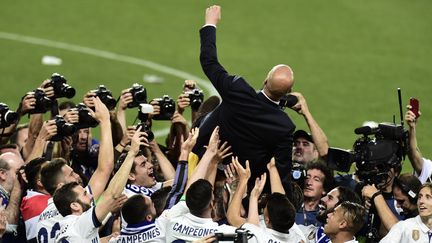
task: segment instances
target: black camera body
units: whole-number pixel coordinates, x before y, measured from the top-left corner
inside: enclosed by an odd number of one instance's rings
[[[375,129],[367,126],[355,129],[355,133],[363,136],[357,139],[354,144],[352,152],[331,148],[329,151],[328,159],[329,167],[336,170],[348,172],[351,163],[355,162],[357,169],[356,174],[364,184],[373,184],[377,185],[388,180],[388,172],[390,168],[399,168],[408,151],[408,132],[404,129],[402,125],[381,123]],[[372,135],[376,137],[369,137]]]
[[[96,94],[96,95],[101,101],[103,103],[107,106],[108,110],[112,110],[116,107],[117,101],[113,98],[112,93],[111,91],[107,89],[104,85],[99,85],[98,89],[90,91],[93,92]]]
[[[75,124],[74,124],[77,129],[82,129],[91,127],[93,128],[97,126],[99,124],[97,120],[91,116],[87,106],[82,103],[80,103],[75,107],[78,112],[79,122]]]
[[[160,112],[159,114],[154,116],[152,119],[157,120],[170,120],[174,114],[175,112],[175,101],[167,95],[165,95],[161,98],[157,98],[153,100],[157,101],[160,108]]]
[[[292,108],[298,102],[298,98],[296,96],[289,94],[288,94],[281,98],[279,102],[279,106],[284,109],[285,107]]]
[[[18,113],[10,110],[10,108],[4,103],[0,103],[0,128],[5,128],[17,122],[19,117]]]
[[[186,91],[185,94],[187,94],[189,99],[190,99],[190,104],[192,111],[198,111],[199,107],[200,107],[204,100],[204,95],[202,90],[196,89],[194,89],[190,91]]]
[[[55,118],[55,122],[57,129],[57,134],[50,139],[52,141],[59,141],[63,140],[64,137],[71,136],[75,133],[77,129],[73,124],[69,123],[67,123],[63,117],[59,115],[58,114]]]
[[[228,234],[216,232],[215,235],[216,241],[214,242],[227,241],[228,241],[236,243],[247,243],[249,238],[253,235],[249,232],[249,231],[242,228],[239,228],[234,231],[236,232],[232,234]]]
[[[64,97],[68,98],[72,98],[74,97],[76,92],[74,88],[67,84],[67,81],[64,76],[61,75],[57,73],[53,73],[49,83],[44,87],[53,87],[54,93],[54,98],[60,98]]]
[[[132,94],[133,100],[132,102],[128,103],[127,108],[132,108],[137,107],[141,104],[147,103],[147,92],[145,88],[137,83],[135,83],[129,90],[130,93]]]
[[[51,99],[46,96],[43,90],[38,88],[33,91],[28,93],[29,94],[33,94],[36,101],[35,100],[35,105],[34,109],[30,110],[29,113],[32,114],[38,114],[45,113],[50,110],[53,104]]]

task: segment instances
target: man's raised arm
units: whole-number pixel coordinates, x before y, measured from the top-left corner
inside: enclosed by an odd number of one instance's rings
[[[202,68],[205,73],[221,96],[224,97],[224,91],[228,89],[234,78],[234,76],[230,76],[227,72],[218,61],[217,55],[216,40],[216,26],[219,22],[221,18],[221,6],[214,5],[206,9],[205,19],[205,23],[204,27],[200,29],[201,47],[200,60]]]

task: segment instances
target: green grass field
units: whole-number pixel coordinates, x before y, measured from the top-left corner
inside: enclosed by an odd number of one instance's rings
[[[36,87],[53,72],[59,72],[67,77],[70,84],[79,90],[74,100],[78,102],[84,93],[103,83],[117,95],[137,81],[147,86],[150,98],[159,97],[166,93],[175,98],[180,92],[183,81],[186,76],[206,78],[199,65],[199,29],[203,24],[205,7],[214,4],[222,5],[222,21],[218,27],[218,44],[220,61],[230,72],[244,76],[258,90],[268,70],[275,64],[286,63],[293,67],[296,79],[295,90],[304,94],[315,117],[328,136],[331,146],[350,148],[357,136],[352,131],[366,121],[392,121],[394,114],[399,121],[396,88],[402,88],[405,106],[410,96],[419,97],[423,114],[419,126],[419,144],[424,155],[431,157],[432,133],[428,126],[432,118],[432,109],[429,103],[432,86],[428,84],[432,78],[432,17],[430,13],[432,2],[428,0],[409,1],[395,0],[371,1],[349,1],[345,0],[325,1],[280,0],[262,1],[255,0],[243,1],[146,1],[140,0],[94,2],[81,0],[67,1],[10,1],[2,3],[0,27],[0,84],[1,100],[15,109],[21,96]],[[176,75],[141,65],[146,60],[184,72]],[[62,66],[46,66],[41,64],[41,59],[45,54],[63,58]],[[145,74],[161,76],[165,81],[161,84],[142,83]],[[306,128],[306,124],[299,115],[289,111],[298,128]],[[155,131],[168,126],[167,122],[155,123]],[[60,49],[54,46],[53,42],[71,44]],[[74,49],[70,46],[90,47],[93,54],[89,54],[87,49]],[[25,39],[31,37],[46,40],[34,45],[35,39]],[[129,111],[129,121],[133,119],[136,111]]]

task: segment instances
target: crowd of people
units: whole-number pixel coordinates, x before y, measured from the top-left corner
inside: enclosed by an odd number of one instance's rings
[[[242,77],[228,74],[218,61],[216,50],[216,28],[220,20],[221,8],[217,5],[206,9],[205,24],[201,30],[201,63],[204,71],[220,94],[221,100],[215,96],[202,100],[195,98],[201,94],[196,83],[187,79],[173,107],[159,100],[148,101],[145,92],[139,85],[123,89],[117,102],[105,87],[87,92],[79,105],[63,98],[72,98],[75,92],[63,76],[56,75],[46,80],[32,92],[26,93],[15,113],[4,104],[0,105],[1,146],[0,151],[0,232],[2,242],[216,242],[388,242],[432,242],[432,161],[424,158],[417,147],[416,128],[419,117],[408,109],[404,118],[408,127],[406,143],[402,144],[397,137],[381,146],[368,144],[362,148],[376,149],[384,155],[380,158],[362,157],[362,165],[373,173],[365,178],[365,172],[337,176],[328,161],[334,159],[326,135],[312,115],[305,98],[301,93],[292,91],[294,83],[294,73],[288,65],[277,65],[271,69],[263,83],[262,91],[256,92]],[[281,107],[282,101],[288,94],[296,100],[289,107],[303,117],[310,131],[295,130],[295,125]],[[162,117],[171,120],[171,129],[164,144],[152,136],[151,125]],[[406,152],[413,168],[413,173],[401,174],[402,156]],[[138,123],[126,120],[126,112],[139,110]],[[184,115],[184,110],[191,108],[191,124]],[[92,129],[100,129],[100,137],[96,140],[92,135]],[[28,124],[20,124],[20,117],[29,116]]]

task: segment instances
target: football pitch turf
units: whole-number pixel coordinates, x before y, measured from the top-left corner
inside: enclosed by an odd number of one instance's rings
[[[1,101],[16,109],[19,99],[27,92],[34,89],[54,71],[63,74],[77,91],[74,101],[79,102],[84,93],[103,84],[118,96],[121,90],[129,87],[136,82],[143,84],[147,89],[149,98],[160,97],[165,94],[175,97],[180,93],[184,78],[195,78],[208,97],[211,91],[206,85],[206,78],[199,65],[199,28],[204,24],[204,11],[207,6],[219,3],[222,7],[222,20],[218,27],[218,43],[219,60],[230,73],[244,76],[254,88],[259,89],[266,74],[273,65],[283,63],[291,65],[294,70],[296,82],[293,90],[303,93],[314,116],[327,135],[331,147],[350,148],[357,137],[353,132],[354,128],[361,126],[364,121],[391,122],[395,114],[396,122],[400,122],[396,88],[401,87],[404,107],[411,96],[419,98],[422,116],[418,126],[418,141],[424,156],[431,157],[432,133],[429,126],[432,116],[430,102],[432,71],[432,4],[431,0],[407,1],[398,0],[368,1],[335,0],[331,1],[305,0],[233,1],[149,1],[139,0],[117,1],[90,1],[76,0],[62,1],[46,0],[42,1],[3,1],[0,10],[0,55],[0,79]],[[58,57],[64,62],[59,66],[41,65],[41,58],[46,55]],[[307,129],[305,121],[293,111],[287,111],[296,124],[298,128]],[[143,80],[144,75],[161,78],[163,83],[148,83]],[[154,130],[160,131],[169,126],[169,122],[154,122]],[[128,121],[132,122],[136,114],[136,110],[129,110]],[[406,159],[405,172],[410,167]]]

